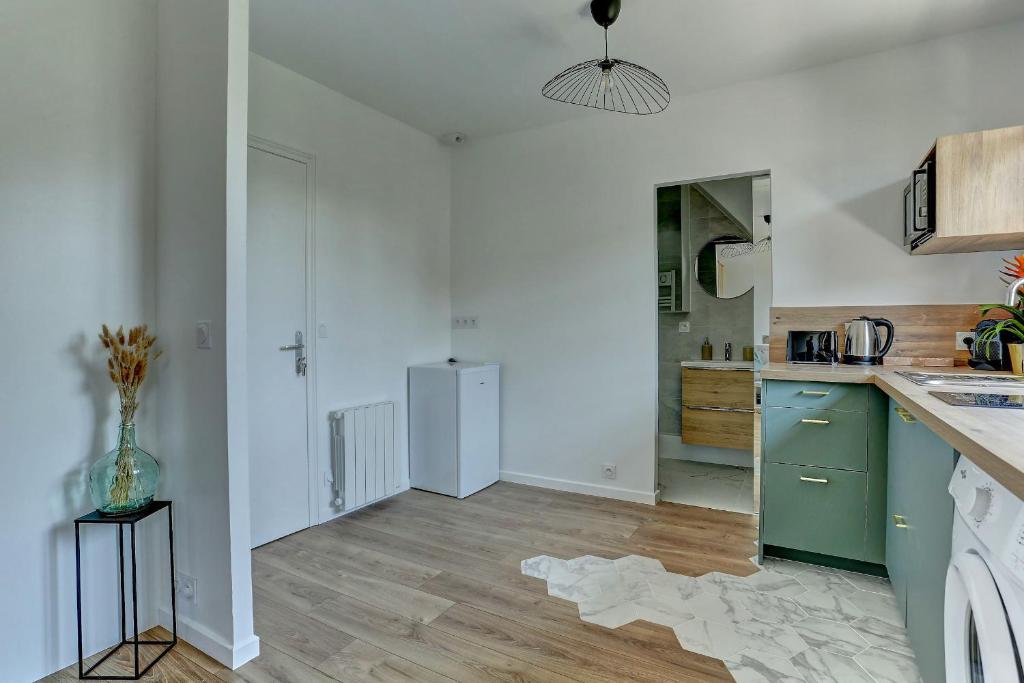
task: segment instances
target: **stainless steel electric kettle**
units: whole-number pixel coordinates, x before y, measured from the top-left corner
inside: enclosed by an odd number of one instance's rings
[[[842,363],[858,365],[874,365],[882,363],[882,359],[891,347],[894,339],[894,326],[889,320],[880,318],[874,319],[864,316],[848,323]],[[884,327],[887,331],[885,343],[881,344],[878,327]]]

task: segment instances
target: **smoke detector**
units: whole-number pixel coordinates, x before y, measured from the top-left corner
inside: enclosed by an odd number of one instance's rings
[[[465,143],[468,137],[464,133],[458,132],[452,132],[442,135],[439,140],[444,144],[450,146],[459,146]]]

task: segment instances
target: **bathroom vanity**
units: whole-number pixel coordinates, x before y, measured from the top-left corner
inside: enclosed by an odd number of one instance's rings
[[[685,361],[681,363],[682,381],[682,397],[681,424],[682,441],[687,444],[725,448],[751,450],[754,444],[755,394],[753,364],[748,361]]]

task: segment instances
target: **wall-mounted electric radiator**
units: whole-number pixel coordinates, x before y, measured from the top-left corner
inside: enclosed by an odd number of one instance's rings
[[[353,509],[395,493],[400,487],[401,475],[395,443],[395,409],[393,401],[353,407],[330,412],[328,416],[331,430],[331,445],[334,473],[335,505],[345,510]]]

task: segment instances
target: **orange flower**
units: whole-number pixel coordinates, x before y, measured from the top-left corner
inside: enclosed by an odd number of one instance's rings
[[[1008,279],[1007,282],[1015,280],[1020,278],[1024,278],[1024,253],[1011,259],[1004,259],[1005,267],[999,272]]]

